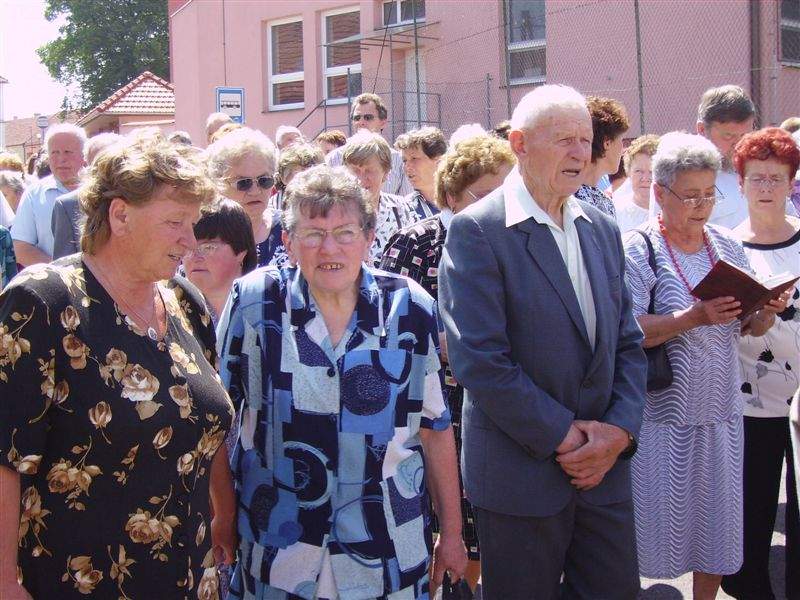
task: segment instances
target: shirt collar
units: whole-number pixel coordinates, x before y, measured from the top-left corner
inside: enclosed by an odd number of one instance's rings
[[[502,185],[506,212],[506,227],[510,227],[526,220],[532,218],[538,223],[561,230],[552,219],[535,201],[525,185],[517,165],[516,165],[505,179]],[[591,223],[591,221],[574,196],[570,196],[562,209],[565,221],[574,222],[579,216]]]
[[[383,293],[371,269],[362,263],[360,287],[356,306],[357,326],[364,331],[370,333],[374,332],[379,323],[378,315],[379,295]],[[287,289],[289,296],[289,305],[292,309],[291,316],[292,326],[303,327],[316,316],[315,304],[308,287],[308,283],[299,268],[295,266],[287,269],[289,273],[289,285]]]
[[[43,191],[56,190],[64,194],[70,192],[66,188],[55,176],[51,174],[40,181]]]
[[[454,214],[451,209],[447,208],[441,210],[439,214],[440,219],[445,229],[449,228],[450,223],[454,216]]]

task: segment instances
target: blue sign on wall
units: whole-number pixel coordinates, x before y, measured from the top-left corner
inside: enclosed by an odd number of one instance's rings
[[[245,119],[245,95],[244,88],[226,87],[216,87],[216,111],[228,114],[234,122],[243,124]]]

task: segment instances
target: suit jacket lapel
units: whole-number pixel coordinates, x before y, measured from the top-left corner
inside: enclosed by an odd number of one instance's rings
[[[572,283],[560,252],[547,225],[537,223],[534,219],[530,218],[515,225],[519,230],[527,234],[527,249],[533,259],[552,285],[566,309],[570,317],[586,344],[590,345],[584,321]]]
[[[575,224],[581,246],[582,254],[590,283],[595,305],[596,319],[595,350],[592,362],[587,372],[591,373],[602,356],[601,348],[603,343],[603,333],[609,316],[607,312],[609,305],[608,300],[610,293],[607,275],[603,260],[603,254],[598,243],[593,225],[584,218],[577,218]]]

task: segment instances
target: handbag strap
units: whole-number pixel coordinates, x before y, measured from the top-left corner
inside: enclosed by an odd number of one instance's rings
[[[648,314],[655,314],[655,288],[657,284],[657,268],[654,248],[647,232],[643,229],[635,229],[643,238],[646,244],[648,252],[648,263],[656,278],[656,283],[650,291],[650,300],[648,308]]]

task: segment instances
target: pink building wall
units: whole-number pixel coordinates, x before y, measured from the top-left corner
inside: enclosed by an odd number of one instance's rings
[[[278,125],[299,123],[323,97],[321,14],[330,9],[359,6],[362,33],[376,35],[381,19],[382,0],[304,0],[298,3],[279,0],[170,0],[172,75],[176,97],[176,129],[186,129],[197,141],[204,139],[204,118],[214,110],[214,87],[224,85],[246,88],[246,124],[273,136]],[[750,36],[749,3],[745,0],[642,0],[640,6],[645,124],[647,132],[694,128],[697,104],[702,91],[713,85],[736,83],[750,90]],[[447,133],[464,122],[499,123],[531,85],[504,87],[505,61],[501,1],[426,0],[425,27],[421,28],[419,43],[428,96],[422,103],[428,120],[439,121]],[[547,5],[547,82],[572,85],[584,92],[614,97],[626,104],[631,118],[631,138],[641,132],[633,0],[593,3],[582,0],[550,0]],[[272,111],[268,109],[266,28],[269,21],[296,15],[303,18],[304,109]],[[362,90],[381,92],[397,120],[410,117],[411,122],[397,124],[387,137],[416,126],[413,70],[406,64],[413,52],[413,40],[407,36],[404,44],[396,38],[392,49],[365,45],[362,50]],[[799,112],[800,69],[780,65],[777,58],[779,34],[777,2],[761,2],[761,92],[758,104],[763,124],[776,123]],[[323,128],[323,113],[318,109],[300,128],[310,137]],[[328,108],[328,125],[347,126],[346,108],[340,105]],[[397,93],[388,95],[391,84]]]

